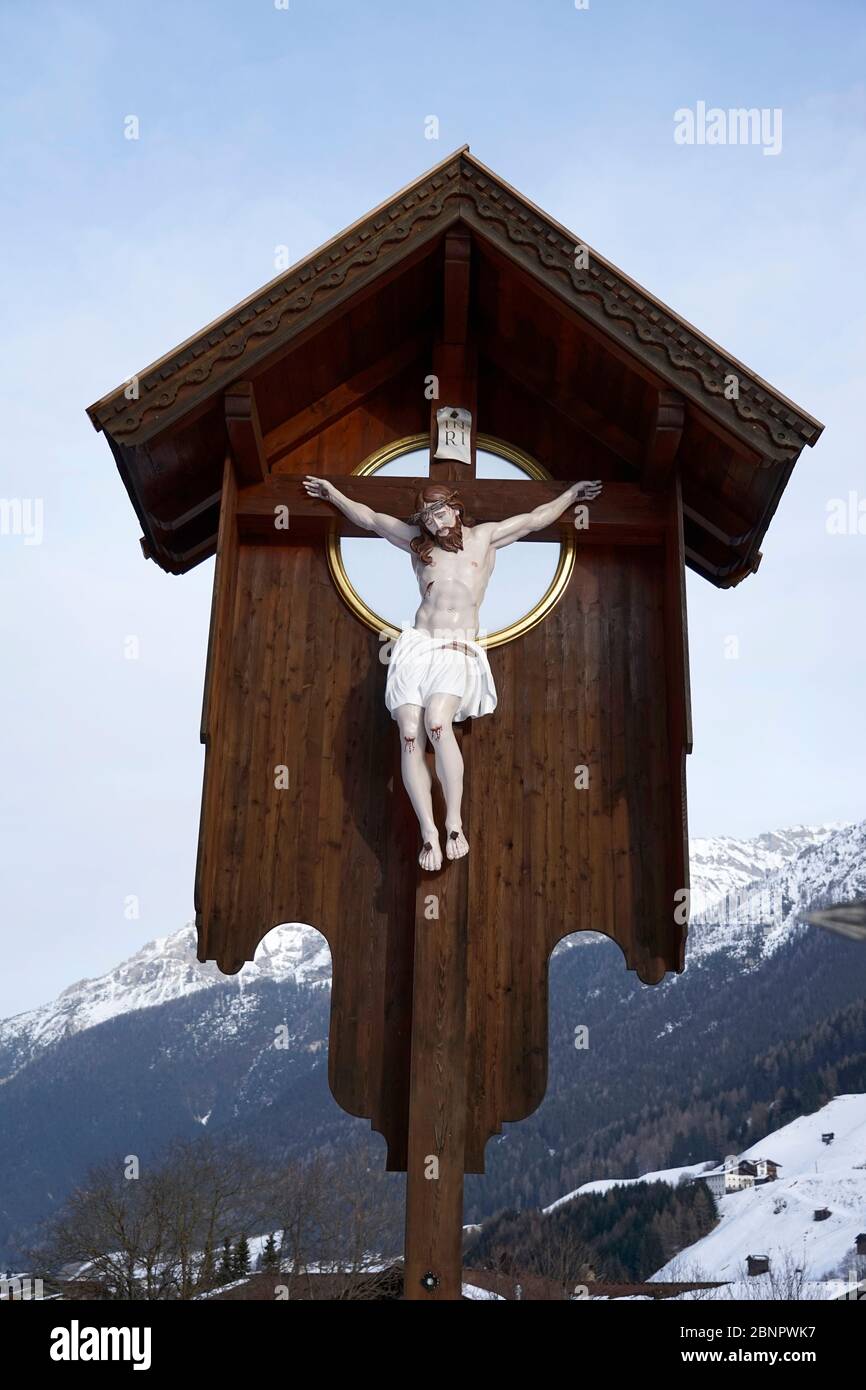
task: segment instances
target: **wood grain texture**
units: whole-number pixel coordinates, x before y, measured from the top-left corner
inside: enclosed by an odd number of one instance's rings
[[[416,333],[405,342],[390,350],[376,362],[366,366],[336,387],[277,426],[264,438],[264,448],[268,461],[272,465],[285,455],[304,444],[326,427],[342,418],[373,394],[385,383],[390,383],[397,374],[420,358],[424,344],[424,334]]]
[[[681,966],[684,930],[673,921],[673,894],[681,885],[682,808],[673,774],[665,629],[677,616],[665,599],[666,548],[648,545],[581,549],[568,591],[547,620],[518,641],[490,653],[501,701],[495,715],[474,723],[467,775],[485,794],[469,796],[466,941],[466,1170],[482,1172],[484,1144],[503,1122],[528,1115],[543,1098],[547,1071],[547,976],[550,951],[561,937],[577,929],[605,932],[620,944],[628,965],[648,983]],[[337,1101],[351,1113],[367,1116],[388,1141],[389,1167],[404,1168],[407,1160],[411,1009],[417,878],[417,829],[399,777],[397,739],[383,703],[385,672],[377,639],[345,610],[332,586],[321,546],[300,544],[283,549],[241,543],[234,570],[222,566],[220,577],[236,594],[217,596],[220,693],[211,699],[197,901],[201,956],[232,972],[278,922],[303,921],[323,932],[331,948],[334,978],[328,1076]],[[589,788],[573,786],[577,766],[589,768]],[[273,785],[279,767],[287,769],[288,790]]]
[[[414,820],[399,777],[397,744],[383,702],[384,673],[374,636],[352,620],[333,589],[323,551],[301,546],[285,551],[243,545],[236,570],[236,601],[218,600],[218,610],[233,612],[234,627],[228,647],[221,647],[221,698],[211,700],[197,890],[200,959],[216,959],[224,971],[235,972],[270,928],[282,922],[303,921],[324,932],[334,959],[329,1077],[336,1100],[350,1113],[366,1116],[396,1144],[391,1163],[404,1168],[416,840]]]
[[[235,972],[273,925],[305,921],[327,938],[334,963],[328,1075],[336,1101],[386,1136],[389,1168],[410,1171],[415,1229],[454,1277],[453,1250],[463,1171],[483,1171],[485,1143],[505,1122],[527,1116],[543,1098],[547,1073],[547,995],[549,956],[558,939],[574,930],[604,931],[620,944],[629,966],[648,982],[682,966],[683,929],[672,920],[673,898],[683,879],[684,791],[681,773],[688,706],[683,631],[681,505],[671,491],[648,494],[620,460],[600,448],[589,470],[573,446],[583,438],[561,410],[488,368],[482,373],[479,404],[488,430],[532,452],[556,477],[555,483],[463,481],[469,509],[484,520],[529,509],[581,474],[606,481],[588,532],[577,532],[578,560],[567,592],[543,624],[490,655],[501,700],[495,715],[462,732],[470,790],[465,821],[472,849],[466,861],[438,875],[457,935],[419,935],[418,830],[400,779],[398,738],[384,705],[385,649],[344,607],[330,580],[323,546],[334,512],[302,492],[300,475],[332,476],[343,490],[395,515],[410,513],[418,479],[351,477],[350,468],[374,449],[421,428],[429,412],[418,363],[409,363],[344,412],[340,403],[315,434],[282,454],[267,482],[238,489],[230,465],[224,483],[203,734],[208,745],[196,896],[200,956]],[[444,1105],[451,1118],[450,1160],[446,1185],[432,1190],[409,1156],[436,1152],[428,1121]],[[273,544],[273,505],[290,505],[291,527]],[[431,1010],[430,981],[448,978],[448,1007]],[[422,1100],[410,1116],[411,1068]],[[589,787],[575,787],[575,769],[588,768]],[[413,1262],[434,1257],[413,1245]],[[312,377],[302,390],[315,393],[322,379]]]
[[[433,875],[418,871],[415,916],[415,951],[411,1038],[411,1077],[408,1138],[405,1262],[405,1296],[408,1300],[439,1301],[461,1297],[463,1182],[467,1128],[467,943],[470,905],[468,857]],[[465,789],[471,795],[471,724],[458,732],[467,769]],[[437,1281],[434,1287],[425,1287],[424,1276],[432,1274]]]

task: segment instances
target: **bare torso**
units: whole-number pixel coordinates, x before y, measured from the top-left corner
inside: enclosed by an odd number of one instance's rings
[[[491,543],[492,527],[488,524],[463,527],[463,549],[454,552],[435,547],[430,563],[425,564],[413,553],[412,562],[422,600],[414,619],[414,628],[442,636],[451,634],[456,638],[477,639],[479,625],[479,612],[495,563],[495,551]]]

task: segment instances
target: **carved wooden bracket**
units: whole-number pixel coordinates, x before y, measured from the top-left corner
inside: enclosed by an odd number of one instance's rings
[[[645,445],[641,469],[641,485],[648,490],[663,490],[669,487],[674,478],[676,457],[680,445],[685,419],[685,403],[679,393],[663,388],[658,393],[648,436]]]
[[[239,486],[246,486],[265,481],[269,473],[252,382],[245,381],[234,384],[225,391],[224,402],[226,424]]]

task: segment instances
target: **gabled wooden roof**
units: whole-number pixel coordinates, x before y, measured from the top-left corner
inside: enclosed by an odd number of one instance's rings
[[[460,221],[471,231],[474,258],[472,323],[482,367],[512,379],[527,401],[544,400],[586,443],[585,455],[544,459],[555,476],[629,476],[645,470],[652,431],[670,429],[682,481],[688,563],[715,584],[731,585],[758,567],[761,541],[801,449],[816,442],[824,426],[595,252],[574,264],[580,239],[550,218],[462,148],[188,340],[88,408],[93,425],[105,433],[142,524],[144,551],[170,572],[183,572],[214,551],[226,431],[222,398],[237,381],[254,380],[264,440],[283,471],[304,471],[304,458],[287,458],[334,409],[346,409],[416,360],[428,362],[440,311],[441,250],[445,233]],[[484,412],[484,392],[479,396],[479,428],[499,433]],[[533,439],[511,440],[532,451]]]

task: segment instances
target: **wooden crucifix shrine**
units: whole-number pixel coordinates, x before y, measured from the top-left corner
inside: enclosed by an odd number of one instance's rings
[[[175,575],[217,554],[202,725],[207,758],[195,887],[200,958],[236,973],[274,925],[302,920],[326,935],[334,962],[328,1076],[336,1101],[385,1136],[388,1169],[407,1172],[405,1297],[432,1300],[460,1297],[463,1177],[483,1170],[487,1138],[536,1109],[547,1088],[547,962],[558,940],[579,929],[605,933],[620,945],[627,965],[649,984],[683,968],[688,886],[684,759],[691,746],[684,566],[718,586],[732,586],[758,569],[761,541],[798,455],[823,427],[510,188],[463,149],[89,410],[106,435],[142,525],[144,554]],[[469,851],[431,871],[419,866],[420,830],[403,782],[403,742],[386,706],[385,636],[339,576],[340,538],[374,533],[303,484],[305,477],[328,481],[348,500],[409,527],[422,486],[439,480],[458,490],[468,525],[488,528],[551,503],[581,479],[603,484],[576,524],[573,504],[525,539],[558,540],[568,561],[554,595],[485,650],[499,698],[495,711],[454,725],[465,769],[461,822]],[[476,478],[477,440],[527,462],[522,479]],[[429,438],[429,471],[377,477],[377,461],[414,451]],[[439,412],[448,407],[461,436],[442,457]]]

